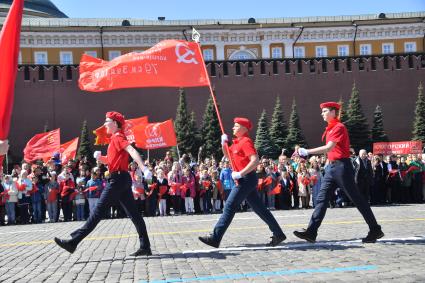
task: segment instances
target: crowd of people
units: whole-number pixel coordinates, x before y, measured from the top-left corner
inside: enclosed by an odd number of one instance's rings
[[[48,162],[23,163],[15,166],[9,175],[2,173],[0,191],[0,225],[7,225],[65,221],[81,221],[86,219],[94,209],[109,177],[108,167],[101,163],[90,164],[86,158],[79,160],[71,160],[61,165],[59,154],[55,154]],[[232,177],[231,165],[227,159],[217,160],[211,157],[196,160],[186,153],[178,160],[174,159],[169,150],[163,159],[144,162],[154,176],[146,180],[135,162],[130,162],[128,168],[132,181],[132,191],[140,214],[146,217],[174,215],[220,213],[231,191],[236,185]],[[425,165],[421,154],[383,156],[360,150],[357,156],[353,150],[351,158],[354,168],[357,187],[364,198],[373,205],[379,205],[395,203],[422,203],[425,199]],[[271,210],[294,209],[306,209],[314,207],[317,194],[319,190],[327,160],[325,156],[311,156],[306,160],[295,152],[290,158],[283,153],[275,160],[266,157],[262,157],[256,171],[258,179],[257,189],[265,205]],[[351,201],[339,188],[331,196],[330,207],[343,207],[351,205]],[[118,203],[110,208],[104,218],[118,218],[127,216]],[[238,210],[245,211],[250,207],[244,201]]]

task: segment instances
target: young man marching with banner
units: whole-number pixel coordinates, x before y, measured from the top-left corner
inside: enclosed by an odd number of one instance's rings
[[[109,144],[106,158],[96,154],[95,157],[103,162],[106,161],[110,173],[110,177],[105,189],[103,190],[99,200],[94,210],[84,225],[80,228],[71,233],[72,238],[69,240],[65,240],[57,238],[54,239],[59,246],[71,253],[73,253],[78,245],[97,225],[105,214],[108,208],[117,200],[118,200],[135,226],[139,235],[140,247],[132,256],[151,255],[150,243],[145,223],[137,209],[131,188],[132,181],[127,169],[130,155],[142,170],[146,179],[152,178],[151,172],[145,167],[141,158],[137,151],[133,148],[127,140],[122,130],[125,122],[124,116],[117,112],[106,112],[106,119],[104,124],[108,133],[112,135]]]
[[[234,118],[233,135],[236,137],[229,149],[229,154],[227,151],[228,136],[224,133],[221,138],[222,142],[222,147],[225,157],[230,158],[234,161],[234,166],[232,174],[232,178],[237,181],[237,186],[233,188],[226,202],[223,213],[215,226],[212,234],[199,237],[199,240],[208,245],[218,248],[223,237],[234,216],[237,209],[242,201],[246,199],[253,210],[262,220],[266,222],[273,234],[269,246],[276,246],[287,238],[279,226],[279,225],[269,210],[265,206],[261,200],[256,188],[258,182],[255,170],[259,159],[252,140],[248,135],[248,131],[252,128],[251,122],[245,118]]]
[[[317,197],[314,211],[307,229],[303,229],[298,231],[294,231],[294,235],[309,242],[315,242],[318,230],[325,215],[329,201],[330,195],[337,187],[341,188],[350,198],[357,207],[368,225],[370,230],[367,236],[361,240],[365,243],[374,243],[377,239],[382,238],[384,234],[377,222],[369,204],[360,194],[355,184],[353,164],[350,159],[350,143],[347,129],[339,120],[340,104],[333,102],[327,102],[320,105],[322,111],[321,115],[328,125],[322,137],[325,141],[327,145],[311,149],[298,148],[298,152],[300,156],[307,156],[311,154],[320,154],[327,153],[329,163],[325,168],[325,173]]]

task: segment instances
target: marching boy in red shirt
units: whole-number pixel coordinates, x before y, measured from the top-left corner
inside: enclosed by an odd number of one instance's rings
[[[237,186],[232,189],[224,207],[223,212],[214,229],[212,234],[199,237],[199,240],[208,245],[218,248],[223,237],[235,214],[236,210],[245,198],[252,209],[262,220],[266,222],[273,234],[271,241],[268,245],[275,246],[284,241],[286,237],[273,216],[263,203],[257,191],[257,186],[258,182],[256,172],[256,168],[258,164],[258,156],[255,148],[253,142],[248,135],[248,131],[252,128],[251,122],[245,118],[234,118],[233,135],[236,137],[228,150],[234,163],[235,169],[233,167],[232,178],[237,181]],[[227,135],[223,134],[221,138],[222,142],[222,147],[224,155],[229,158],[228,154],[225,148],[228,141]]]
[[[311,149],[298,148],[298,152],[300,156],[306,156],[310,154],[320,154],[327,153],[329,163],[325,168],[325,172],[318,195],[314,211],[307,229],[295,231],[293,235],[311,242],[315,242],[317,236],[317,232],[325,215],[329,201],[330,193],[334,191],[337,187],[342,189],[350,198],[357,207],[368,225],[370,230],[367,236],[361,240],[365,243],[374,243],[377,239],[382,238],[384,234],[377,222],[369,204],[360,194],[354,182],[354,169],[350,159],[350,153],[349,149],[350,143],[347,129],[338,119],[340,105],[335,102],[327,102],[320,105],[322,111],[321,115],[328,125],[322,137],[326,144],[323,146]]]
[[[69,240],[54,238],[55,242],[61,247],[71,253],[73,253],[78,245],[96,226],[105,214],[108,208],[118,199],[128,216],[129,216],[136,228],[139,236],[140,244],[140,248],[130,256],[152,255],[151,251],[149,239],[145,223],[140,213],[138,212],[131,188],[132,180],[128,171],[129,154],[142,170],[146,179],[152,178],[151,172],[145,167],[139,154],[130,144],[127,140],[122,130],[125,122],[124,116],[117,112],[107,112],[104,124],[108,133],[112,135],[110,141],[107,152],[107,157],[96,156],[97,159],[107,163],[110,176],[106,187],[103,191],[93,211],[84,225],[80,228],[71,233],[72,238]]]

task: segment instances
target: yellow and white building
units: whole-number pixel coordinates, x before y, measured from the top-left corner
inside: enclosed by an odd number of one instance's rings
[[[190,38],[191,26],[195,27],[201,34],[201,43],[205,60],[209,61],[302,58],[361,56],[391,54],[420,53],[424,52],[425,32],[425,12],[399,13],[389,14],[321,17],[289,18],[225,20],[160,20],[156,21],[137,19],[87,19],[49,18],[48,15],[56,17],[62,12],[51,12],[56,7],[49,1],[27,1],[28,2],[41,2],[48,6],[48,12],[34,16],[34,8],[27,12],[22,25],[20,64],[40,64],[57,65],[78,64],[83,53],[109,60],[128,52],[146,50],[163,39],[181,39]],[[0,19],[1,25],[4,18]]]

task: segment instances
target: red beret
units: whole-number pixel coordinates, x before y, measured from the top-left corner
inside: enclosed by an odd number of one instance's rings
[[[249,130],[253,129],[252,128],[252,124],[249,120],[249,119],[241,117],[237,117],[235,118],[234,119],[234,123],[238,123],[239,125],[243,126]]]
[[[320,108],[333,108],[339,110],[341,106],[339,103],[333,102],[324,102],[326,103],[321,103],[320,106]]]
[[[112,119],[113,120],[117,122],[122,126],[125,124],[125,119],[124,117],[121,113],[113,111],[111,111],[106,113],[106,118]]]

